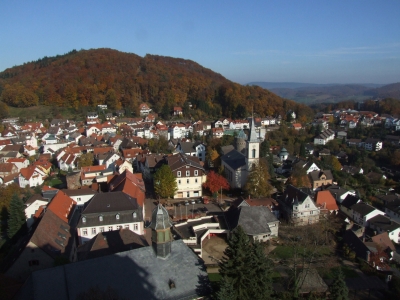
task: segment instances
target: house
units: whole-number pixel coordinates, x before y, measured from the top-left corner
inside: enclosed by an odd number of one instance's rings
[[[112,173],[112,171],[107,169],[105,165],[101,165],[97,166],[81,167],[81,182],[82,186],[88,186],[92,184],[96,179],[98,177],[100,177],[113,174]]]
[[[398,222],[400,222],[400,198],[397,197],[397,198],[392,201],[388,202],[385,206],[385,214],[395,221]]]
[[[361,167],[357,167],[353,166],[343,165],[342,171],[352,175],[354,176],[356,174],[363,174],[363,169]]]
[[[139,111],[141,116],[145,116],[149,114],[152,110],[147,104],[143,103],[139,105]]]
[[[87,202],[88,203],[98,192],[93,190],[89,188],[84,188],[82,189],[74,189],[76,190],[69,189],[65,189],[61,190],[63,193],[76,202],[75,204],[77,210],[81,211]]]
[[[270,210],[275,216],[278,220],[280,217],[279,204],[275,199],[271,198],[256,198],[250,199],[238,199],[234,201],[233,206],[239,207],[242,206],[256,206],[256,207],[260,206],[264,206],[269,208]]]
[[[174,155],[166,157],[167,163],[171,169],[176,179],[177,185],[177,190],[173,198],[179,198],[202,197],[202,185],[206,180],[206,176],[205,171],[203,167],[200,163],[199,158],[179,153]]]
[[[369,220],[378,215],[384,215],[384,212],[381,211],[370,205],[363,202],[359,202],[351,206],[352,214],[353,221],[363,226],[367,226]]]
[[[337,213],[339,209],[335,199],[332,195],[329,190],[325,190],[323,191],[319,191],[316,193],[315,200],[316,205],[320,208],[320,210],[321,214],[326,214]]]
[[[385,143],[389,143],[395,146],[400,146],[400,136],[388,135],[386,135],[385,138]]]
[[[280,205],[281,212],[282,216],[294,225],[298,226],[316,223],[319,221],[320,210],[309,195],[303,191],[291,185],[288,185],[285,190],[282,196],[277,199]]]
[[[329,141],[334,139],[335,135],[334,131],[330,129],[327,129],[319,134],[319,135],[314,138],[314,144],[317,145],[326,145]]]
[[[346,215],[351,218],[353,218],[353,213],[352,206],[360,202],[362,202],[360,198],[354,195],[345,193],[348,195],[340,202],[340,210]]]
[[[46,207],[48,203],[48,200],[42,197],[38,194],[36,194],[31,197],[25,202],[26,208],[25,207],[26,224],[28,228],[31,228],[36,219],[35,215],[39,210],[43,210],[43,207]]]
[[[173,108],[173,115],[177,116],[178,115],[182,115],[183,113],[182,107],[176,106]]]
[[[13,174],[17,174],[19,171],[18,167],[13,163],[9,162],[5,163],[0,163],[0,176],[2,177],[7,176]]]
[[[177,150],[182,153],[189,156],[194,156],[198,157],[200,161],[205,161],[206,151],[206,147],[203,143],[199,142],[178,142]]]
[[[382,144],[383,144],[381,140],[373,138],[367,138],[364,142],[364,146],[365,150],[370,151],[378,151],[382,149]]]
[[[39,186],[39,185],[43,184],[45,176],[45,174],[39,169],[36,166],[32,165],[21,169],[19,175],[19,185],[22,189],[28,186],[31,187]]]
[[[348,146],[350,146],[361,147],[363,144],[361,139],[347,139],[347,141],[346,141]]]
[[[211,129],[211,133],[213,137],[214,138],[222,138],[224,134],[224,132],[223,128],[213,128]]]
[[[246,234],[247,234],[252,241],[256,241],[265,242],[274,237],[278,237],[278,232],[279,222],[275,215],[271,212],[269,208],[264,206],[239,206],[238,208],[234,208],[227,213],[230,224],[231,230],[235,230],[236,226],[241,226]]]
[[[79,240],[79,244],[83,244],[87,242],[100,232],[110,231],[124,229],[128,229],[140,235],[144,235],[144,227],[142,211],[142,207],[139,206],[136,199],[122,192],[116,192],[96,194],[82,212],[80,219],[77,225],[77,232]]]
[[[380,234],[383,233],[387,233],[390,239],[391,240],[397,244],[400,242],[400,224],[383,215],[376,215],[368,220],[368,226],[373,230]]]
[[[299,130],[303,129],[303,127],[301,123],[293,123],[292,126],[292,128],[298,131]]]
[[[16,255],[12,264],[5,273],[9,277],[24,281],[28,278],[31,273],[38,270],[42,270],[54,267],[56,259],[64,258],[70,262],[76,261],[76,247],[74,233],[70,226],[59,217],[51,210],[46,210],[40,220],[36,228],[33,229],[30,237],[26,240],[26,244],[20,246],[20,250]]]
[[[314,162],[310,161],[299,160],[299,161],[293,164],[293,168],[299,167],[300,168],[306,171],[304,172],[307,174],[308,174],[314,171],[320,171],[320,169]],[[287,158],[287,156],[285,160],[284,157],[283,158],[285,161]],[[283,149],[285,149],[284,147]]]
[[[75,201],[67,195],[62,191],[58,191],[55,195],[51,200],[47,206],[47,210],[51,210],[52,211],[61,219],[65,222],[69,224],[70,224],[72,218],[76,208],[77,202]]]
[[[315,190],[319,189],[324,186],[331,184],[332,184],[333,180],[333,176],[330,170],[317,170],[309,173],[308,174],[313,190]]]

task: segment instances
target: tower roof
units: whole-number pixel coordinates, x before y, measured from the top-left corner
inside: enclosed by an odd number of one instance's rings
[[[162,229],[166,229],[172,227],[172,225],[170,221],[168,211],[161,204],[157,204],[159,205],[153,210],[152,215],[151,224],[148,226],[154,230]]]
[[[241,139],[247,139],[247,135],[244,133],[243,129],[240,129],[236,137],[236,138]]]
[[[251,124],[249,140],[249,142],[259,142],[255,128],[254,117],[252,117]]]

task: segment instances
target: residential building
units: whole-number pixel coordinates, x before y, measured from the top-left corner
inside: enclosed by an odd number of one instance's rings
[[[373,230],[380,234],[383,233],[387,233],[390,239],[391,240],[397,244],[400,242],[400,224],[383,215],[380,214],[373,217],[368,220],[368,226]]]
[[[323,191],[319,191],[316,193],[315,200],[316,205],[320,208],[321,215],[322,214],[328,214],[337,213],[339,209],[335,199],[332,195],[329,190],[325,190]]]
[[[171,169],[176,179],[178,189],[173,198],[179,198],[202,197],[202,185],[206,180],[206,176],[205,171],[203,167],[200,163],[199,158],[192,156],[188,156],[179,152],[178,154],[171,156],[166,157],[167,163]]]
[[[32,228],[31,227],[35,221],[36,220],[35,215],[39,210],[43,210],[43,208],[47,206],[48,202],[48,200],[42,197],[38,194],[36,194],[31,197],[25,202],[26,208],[25,207],[26,224],[28,228]]]
[[[138,204],[136,199],[122,192],[116,192],[96,194],[82,212],[80,219],[77,225],[77,231],[80,244],[86,243],[100,232],[124,229],[128,229],[140,235],[144,235],[144,229],[142,209]]]
[[[313,190],[321,189],[322,187],[333,183],[333,176],[330,170],[317,170],[309,173],[308,174]]]
[[[141,116],[145,116],[149,114],[152,110],[147,104],[143,103],[139,105],[139,109],[140,113]]]
[[[384,212],[381,211],[370,205],[363,202],[359,202],[351,206],[352,213],[353,213],[352,217],[354,221],[355,222],[363,226],[367,226],[369,220],[374,217],[378,215],[384,215]]]
[[[206,147],[203,143],[199,142],[178,142],[177,150],[182,153],[189,156],[194,156],[198,157],[200,161],[205,161],[206,151]]]
[[[317,145],[326,145],[329,141],[334,139],[335,138],[335,134],[333,130],[329,129],[327,129],[320,134],[314,138],[314,144]]]
[[[43,172],[33,165],[30,166],[26,168],[21,168],[19,175],[19,185],[22,189],[28,186],[31,187],[39,186],[39,185],[43,184],[45,176]]]
[[[373,138],[367,138],[364,142],[364,146],[365,150],[370,151],[378,151],[382,149],[382,144],[383,144],[381,140]]]
[[[299,189],[291,185],[288,185],[285,190],[282,196],[277,199],[280,205],[282,216],[294,225],[298,226],[316,223],[319,221],[320,210],[312,199],[310,195]]]
[[[80,211],[84,209],[85,204],[89,202],[98,192],[93,190],[89,188],[84,188],[82,189],[73,189],[75,190],[70,189],[66,189],[62,190],[63,193],[76,202],[76,209],[80,210]]]

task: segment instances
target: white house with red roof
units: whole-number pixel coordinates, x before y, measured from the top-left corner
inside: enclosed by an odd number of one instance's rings
[[[43,171],[39,170],[36,166],[28,166],[27,168],[23,168],[20,170],[19,179],[19,185],[22,189],[28,186],[31,187],[39,186],[39,185],[43,184],[45,175],[44,175]]]
[[[17,168],[19,173],[22,168],[25,168],[29,166],[29,160],[25,158],[10,158],[6,161],[9,163],[13,163]]]
[[[176,115],[181,115],[183,114],[183,110],[182,107],[176,106],[173,108],[173,115],[178,116]]]
[[[140,115],[143,116],[147,115],[153,110],[145,103],[143,103],[139,105]]]

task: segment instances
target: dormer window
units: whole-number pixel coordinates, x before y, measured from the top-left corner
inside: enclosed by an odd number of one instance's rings
[[[195,170],[194,173],[195,176],[198,176],[198,170]]]
[[[99,221],[103,221],[103,216],[101,214],[99,217]]]
[[[82,217],[82,222],[85,223],[86,223],[86,217]]]
[[[177,174],[178,177],[181,177],[181,171],[178,171]]]
[[[135,211],[133,214],[133,218],[137,218],[137,213]]]
[[[120,219],[120,215],[118,213],[116,216],[117,221],[118,220]]]
[[[190,171],[186,171],[186,176],[190,176]]]

